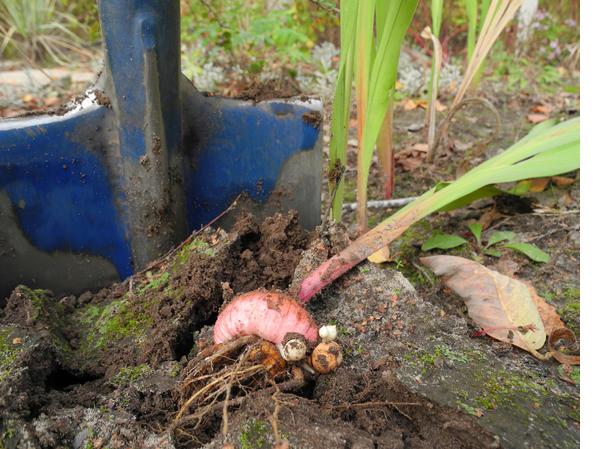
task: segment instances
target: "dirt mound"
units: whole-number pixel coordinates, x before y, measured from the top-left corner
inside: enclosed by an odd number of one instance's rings
[[[87,293],[77,297],[54,298],[50,292],[17,287],[0,313],[0,442],[7,448],[101,447],[124,448],[223,447],[223,406],[209,407],[211,413],[186,435],[173,431],[173,423],[182,401],[183,381],[199,358],[199,352],[211,344],[212,325],[219,307],[233,295],[258,288],[291,289],[310,269],[345,245],[349,237],[337,226],[321,229],[311,236],[300,228],[295,214],[278,215],[259,223],[249,216],[241,217],[230,233],[209,229],[186,242],[179,250],[153,265],[152,269],[95,294]],[[455,318],[439,324],[400,273],[363,265],[345,276],[309,306],[318,323],[336,323],[344,353],[342,368],[332,375],[309,376],[294,388],[274,387],[266,377],[260,380],[261,387],[243,391],[245,397],[232,397],[228,412],[227,440],[242,448],[270,448],[277,438],[287,439],[293,448],[468,448],[499,447],[499,440],[458,409],[440,405],[414,386],[415,370],[436,369],[437,359],[420,368],[412,359],[418,340],[435,334],[433,326],[458,340],[457,331],[462,326]],[[448,363],[461,364],[460,355],[450,354]]]

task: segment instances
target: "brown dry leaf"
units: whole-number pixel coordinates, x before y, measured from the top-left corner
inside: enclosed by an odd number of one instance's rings
[[[527,114],[527,118],[530,123],[535,124],[539,123],[548,119],[549,117],[548,115],[544,114],[537,113]]]
[[[427,100],[416,100],[415,102],[417,107],[418,107],[422,109],[427,109],[428,105],[428,104]]]
[[[505,216],[497,211],[496,207],[492,207],[482,214],[479,220],[482,226],[482,229],[485,230],[489,228],[495,221]]]
[[[553,306],[547,303],[544,298],[539,296],[533,286],[527,285],[532,298],[539,312],[547,335],[550,335],[558,329],[565,328],[565,325]]]
[[[555,307],[549,304],[541,297],[537,293],[533,287],[528,285],[530,292],[542,319],[546,333],[548,336],[548,350],[556,360],[565,365],[578,365],[580,362],[580,355],[566,354],[560,351],[557,347],[558,342],[567,343],[570,345],[576,345],[576,338],[573,332],[567,328],[562,320],[556,311]]]
[[[538,193],[543,192],[546,188],[550,181],[550,177],[546,177],[544,178],[535,178],[528,180],[529,184],[529,191],[534,193]]]
[[[421,166],[424,162],[426,153],[415,151],[411,149],[407,149],[396,153],[394,157],[397,164],[401,166],[404,171],[412,171]]]
[[[390,257],[390,251],[389,246],[385,246],[379,250],[369,256],[368,259],[370,262],[379,264],[387,262],[391,260]]]
[[[575,179],[567,177],[559,176],[554,176],[553,178],[552,176],[552,181],[556,186],[561,187],[572,185],[575,181]]]
[[[410,99],[406,99],[401,102],[403,107],[405,111],[409,111],[413,110],[417,108],[417,104],[412,100]]]
[[[550,114],[551,110],[551,108],[549,106],[541,104],[532,107],[530,112],[542,114],[547,116]]]
[[[443,276],[443,283],[454,291],[464,299],[467,306],[469,315],[488,335],[501,341],[507,342],[526,350],[538,357],[542,357],[536,350],[541,348],[546,340],[544,325],[529,290],[528,286],[518,280],[510,278],[470,260],[454,256],[433,256],[420,259],[422,263],[431,269],[436,275]]]
[[[418,152],[427,153],[428,151],[428,145],[425,143],[416,143],[409,147],[409,150],[417,151]]]
[[[439,100],[436,100],[435,107],[436,111],[438,112],[442,112],[446,110],[447,110],[447,106],[443,105]]]
[[[548,340],[548,349],[551,355],[559,362],[564,365],[580,365],[580,357],[579,355],[563,353],[560,349],[559,344],[566,344],[570,346],[576,346],[576,338],[573,332],[564,327],[553,331]]]

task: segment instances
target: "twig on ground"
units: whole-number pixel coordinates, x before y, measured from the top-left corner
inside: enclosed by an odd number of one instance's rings
[[[388,208],[392,208],[404,206],[417,199],[419,197],[409,197],[405,198],[400,198],[388,200],[372,200],[367,202],[367,208],[374,209]],[[357,207],[357,202],[347,203],[343,204],[343,211],[354,211]]]

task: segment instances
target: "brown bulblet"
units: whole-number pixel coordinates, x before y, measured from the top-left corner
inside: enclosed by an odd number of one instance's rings
[[[319,373],[324,374],[335,371],[340,365],[342,361],[342,351],[339,344],[335,342],[323,342],[318,344],[312,353],[311,358],[312,367]]]

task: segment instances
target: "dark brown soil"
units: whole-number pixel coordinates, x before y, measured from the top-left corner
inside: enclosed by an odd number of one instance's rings
[[[238,86],[236,90],[240,92],[233,96],[238,99],[252,101],[256,103],[267,100],[278,98],[289,98],[297,96],[301,94],[301,90],[297,82],[291,77],[287,73],[283,72],[278,78],[272,78],[265,81],[260,81],[255,78],[245,81],[242,85]]]
[[[316,111],[311,111],[303,114],[303,121],[307,123],[312,125],[314,128],[319,129],[321,125],[322,121],[322,116],[320,112]]]
[[[97,293],[86,293],[78,297],[53,298],[50,292],[17,287],[0,313],[0,354],[0,440],[5,448],[94,447],[183,447],[191,441],[166,431],[173,419],[178,403],[180,374],[197,352],[193,333],[200,331],[199,341],[210,342],[211,325],[221,304],[233,295],[258,288],[284,289],[290,285],[298,265],[306,267],[336,250],[347,238],[339,228],[322,230],[320,239],[309,235],[299,227],[293,213],[271,217],[259,225],[248,215],[241,217],[230,233],[207,230],[145,273]],[[304,389],[278,397],[281,402],[280,431],[295,448],[327,447],[382,448],[465,448],[498,447],[498,440],[478,426],[471,418],[457,411],[442,407],[407,389],[381,365],[369,372],[357,372],[349,364],[335,374],[312,379]],[[238,447],[271,447],[272,432],[262,430],[273,405],[271,395],[257,391],[251,400],[230,408],[230,437]],[[197,440],[219,448],[221,419],[219,413],[195,433]],[[256,422],[261,431],[254,443],[249,443],[248,423]],[[314,248],[321,248],[323,254],[314,260]]]

